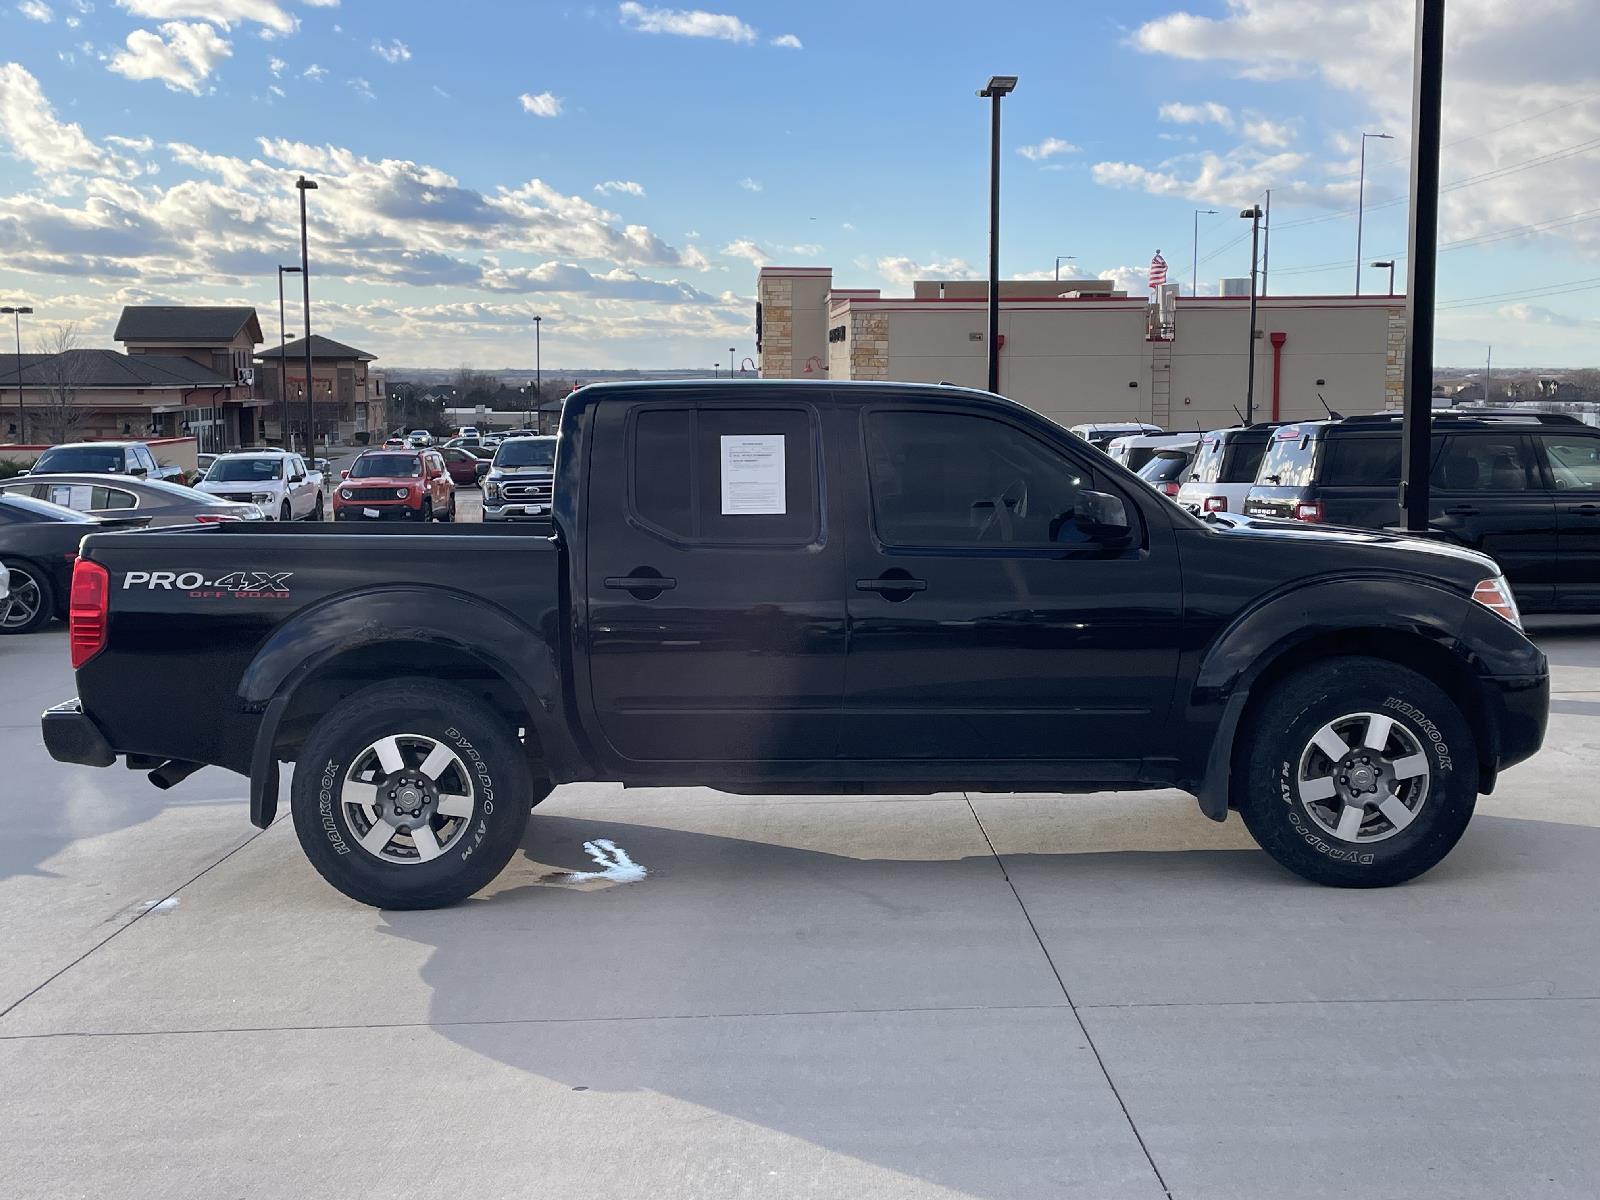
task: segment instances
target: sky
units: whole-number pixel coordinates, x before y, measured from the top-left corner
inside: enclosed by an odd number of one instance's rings
[[[1002,275],[1049,278],[1060,254],[1065,274],[1112,278],[1139,294],[1155,250],[1186,289],[1249,273],[1248,225],[1236,213],[1273,190],[1269,288],[1275,294],[1349,294],[1355,287],[1360,134],[1391,134],[1367,141],[1362,259],[1400,258],[1397,287],[1404,290],[1412,0],[985,0],[725,0],[706,9],[623,3],[372,0],[0,0],[0,301],[35,307],[22,332],[27,350],[54,324],[72,322],[85,345],[106,346],[124,303],[255,304],[271,345],[277,337],[276,265],[299,263],[297,175],[318,181],[309,198],[313,328],[400,366],[531,366],[536,315],[541,316],[545,367],[702,367],[753,353],[754,280],[760,264],[832,266],[836,284],[908,295],[912,279],[982,275],[987,251],[988,103],[974,95],[991,73],[1020,76],[1004,108]],[[1451,0],[1448,9],[1437,361],[1559,367],[1600,363],[1600,61],[1592,52],[1600,0]],[[1365,269],[1364,290],[1387,291],[1387,271]]]

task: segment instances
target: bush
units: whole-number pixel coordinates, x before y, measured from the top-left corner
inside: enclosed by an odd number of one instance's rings
[[[0,479],[12,478],[20,475],[29,469],[31,464],[13,459],[0,459]]]

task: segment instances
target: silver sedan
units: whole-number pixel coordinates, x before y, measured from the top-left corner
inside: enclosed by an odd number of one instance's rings
[[[26,476],[0,482],[0,494],[20,495],[56,504],[93,516],[108,517],[149,517],[146,527],[263,520],[265,516],[256,505],[225,500],[185,486],[159,480],[143,480],[97,474],[52,474]]]

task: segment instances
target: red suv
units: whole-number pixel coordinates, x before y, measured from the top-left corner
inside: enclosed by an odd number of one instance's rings
[[[454,484],[439,453],[432,450],[392,450],[387,448],[364,451],[342,475],[341,483],[333,492],[334,520],[454,520],[456,508]]]

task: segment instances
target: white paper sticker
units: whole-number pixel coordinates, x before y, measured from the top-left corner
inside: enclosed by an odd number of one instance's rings
[[[785,447],[783,434],[773,435],[724,435],[720,437],[721,461],[721,511],[723,515],[783,515],[786,511]]]

